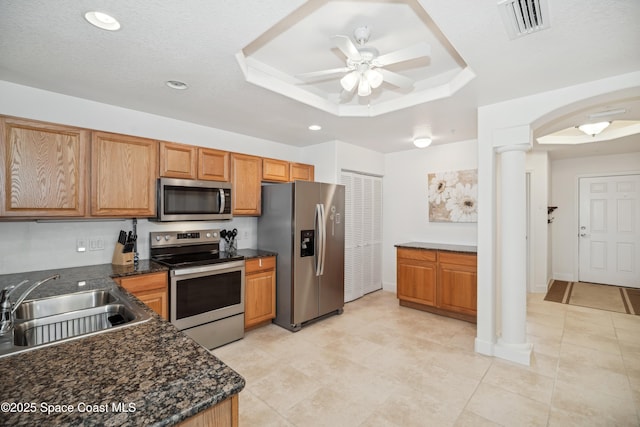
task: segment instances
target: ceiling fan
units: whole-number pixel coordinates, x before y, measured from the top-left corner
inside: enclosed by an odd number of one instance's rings
[[[354,37],[357,47],[348,36],[338,35],[331,37],[335,45],[347,58],[345,67],[324,70],[300,74],[295,76],[307,84],[315,81],[346,73],[340,80],[341,85],[344,90],[341,94],[352,95],[357,86],[357,92],[360,97],[368,96],[384,82],[405,89],[412,88],[414,80],[383,68],[386,66],[422,57],[430,57],[430,45],[423,42],[382,55],[373,47],[365,45],[369,39],[371,33],[368,26],[355,28]]]

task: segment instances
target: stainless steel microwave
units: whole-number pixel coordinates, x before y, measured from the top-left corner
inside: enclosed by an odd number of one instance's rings
[[[159,178],[157,184],[157,215],[154,221],[188,221],[195,220],[200,221],[223,220],[232,218],[232,187],[230,183],[224,182],[166,178]]]

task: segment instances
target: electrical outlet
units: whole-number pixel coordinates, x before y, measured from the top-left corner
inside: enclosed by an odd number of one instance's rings
[[[82,238],[78,238],[76,242],[76,251],[79,252],[85,252],[86,250],[86,239]]]
[[[89,242],[89,250],[92,251],[104,250],[104,240],[99,238],[95,239],[90,239]]]

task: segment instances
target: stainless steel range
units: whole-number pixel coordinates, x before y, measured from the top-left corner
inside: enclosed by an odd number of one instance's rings
[[[170,322],[204,347],[211,349],[242,338],[244,334],[244,308],[245,264],[244,257],[225,253],[219,250],[220,232],[216,229],[178,232],[150,232],[150,259],[170,267],[169,303],[170,307]]]

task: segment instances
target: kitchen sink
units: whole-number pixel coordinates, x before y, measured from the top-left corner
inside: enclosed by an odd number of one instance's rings
[[[83,292],[33,300],[24,302],[15,312],[13,336],[1,337],[0,342],[0,357],[64,342],[73,339],[77,339],[96,334],[110,331],[144,322],[150,319],[150,314],[127,298],[118,288],[113,288]]]
[[[26,320],[57,315],[79,310],[103,306],[117,301],[115,296],[107,290],[95,290],[93,291],[81,292],[59,296],[45,298],[23,302],[18,308],[15,313],[15,319],[20,320]]]

